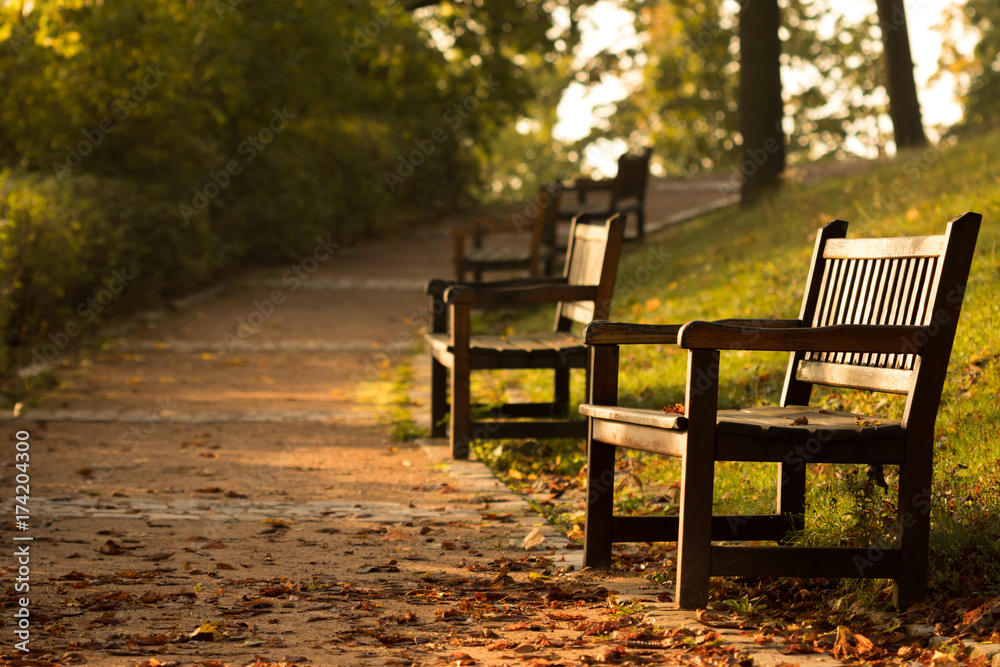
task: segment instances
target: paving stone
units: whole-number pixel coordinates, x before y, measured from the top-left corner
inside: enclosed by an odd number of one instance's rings
[[[923,638],[926,637],[933,637],[935,633],[935,626],[930,624],[911,624],[904,627],[906,634],[911,636]]]
[[[143,519],[143,514],[139,512],[134,512],[127,510],[88,510],[85,514],[91,518],[112,518],[135,519]]]
[[[991,658],[1000,654],[1000,644],[996,643],[987,643],[985,644],[975,644],[970,647],[970,658],[975,659],[980,657]]]

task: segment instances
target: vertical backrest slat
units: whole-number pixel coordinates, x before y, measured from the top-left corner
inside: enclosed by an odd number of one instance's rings
[[[887,278],[883,295],[883,302],[877,322],[881,324],[894,324],[895,311],[898,306],[898,300],[896,296],[901,278],[901,263],[887,259]],[[871,365],[881,367],[886,365],[888,358],[887,354],[874,355]]]
[[[881,323],[880,317],[886,302],[886,291],[887,280],[893,263],[883,259],[874,259],[873,279],[871,287],[873,293],[867,305],[863,324],[876,325]],[[860,359],[860,363],[865,365],[874,364],[877,355],[865,352]]]
[[[868,320],[871,310],[871,303],[875,296],[875,292],[872,288],[872,271],[875,263],[875,259],[862,259],[860,269],[860,279],[857,292],[857,299],[851,319],[851,324],[868,324]],[[860,364],[862,352],[855,352],[848,356],[847,364]]]

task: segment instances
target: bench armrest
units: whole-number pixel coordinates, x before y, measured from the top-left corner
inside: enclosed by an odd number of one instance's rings
[[[604,344],[676,344],[679,331],[683,325],[675,324],[639,324],[596,320],[588,324],[584,331],[584,342],[589,345]]]
[[[442,297],[449,287],[458,287],[462,289],[496,289],[519,288],[565,284],[565,277],[535,277],[533,278],[518,278],[505,280],[461,283],[448,279],[432,279],[425,285],[425,293],[431,296]]]
[[[594,321],[588,325],[584,332],[584,339],[587,344],[677,344],[679,333],[684,324],[639,324],[604,321]],[[801,320],[767,320],[745,319],[729,319],[716,322],[718,324],[724,324],[739,327],[760,327],[772,329],[784,329],[801,326]]]
[[[693,349],[781,351],[848,352],[887,354],[921,354],[929,329],[922,326],[848,325],[782,328],[753,326],[749,327],[716,322],[693,321],[684,325],[678,336],[678,343],[682,348]]]
[[[518,286],[492,287],[457,285],[444,292],[444,303],[451,305],[480,306],[515,306],[542,303],[585,301],[594,301],[597,297],[597,286],[587,285],[568,285],[560,278],[558,282],[551,282]],[[533,283],[538,281],[525,281]]]

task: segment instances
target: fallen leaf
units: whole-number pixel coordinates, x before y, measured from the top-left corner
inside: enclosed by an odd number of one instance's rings
[[[143,560],[156,562],[168,559],[175,554],[171,552],[165,552],[144,557]]]
[[[99,552],[105,555],[119,555],[126,554],[128,550],[110,539],[98,548]]]
[[[523,540],[522,545],[525,550],[539,545],[545,541],[545,537],[541,532],[540,528],[535,527],[527,534]]]
[[[220,625],[212,622],[206,622],[190,633],[185,635],[188,639],[199,641],[219,641],[226,638],[225,633],[220,629]]]
[[[566,621],[582,620],[586,618],[586,615],[563,612],[546,612],[545,615],[551,619],[555,620]]]
[[[664,406],[662,409],[665,413],[670,414],[685,415],[685,405],[681,403],[675,403],[674,405]]]
[[[807,425],[809,422],[807,416],[800,416],[791,422],[791,426]]]
[[[954,656],[940,651],[935,650],[931,657],[931,664],[934,665],[955,664],[959,662]]]
[[[391,541],[411,541],[415,539],[413,535],[405,531],[399,530],[391,530],[386,532],[380,539],[384,541],[388,540]]]

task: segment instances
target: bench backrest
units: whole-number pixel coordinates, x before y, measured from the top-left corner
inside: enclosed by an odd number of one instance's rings
[[[558,180],[541,186],[534,202],[538,210],[533,222],[531,251],[533,256],[533,266],[537,265],[542,248],[554,248],[556,244],[556,237],[560,199],[562,191],[562,184]]]
[[[613,208],[623,201],[636,198],[640,203],[644,201],[648,178],[651,150],[647,148],[640,155],[625,153],[618,159],[618,168],[612,193],[613,203]]]
[[[571,227],[564,272],[567,282],[572,285],[594,285],[598,287],[596,301],[564,302],[558,305],[555,325],[556,331],[567,331],[573,322],[588,324],[595,319],[608,319],[622,244],[625,220],[621,215],[614,215],[602,224],[587,224],[587,216],[581,215],[574,219]]]
[[[949,222],[944,235],[889,238],[846,239],[847,222],[836,220],[818,232],[811,271],[799,316],[805,325],[820,326],[843,324],[928,326],[928,332],[903,345],[911,353],[897,354],[794,352],[790,358],[782,404],[807,404],[811,385],[816,384],[911,395],[921,384],[927,395],[936,395],[932,406],[935,411],[943,383],[981,220],[980,214],[966,213]]]

